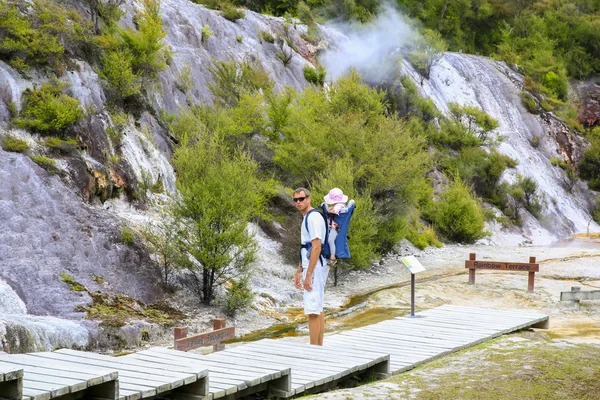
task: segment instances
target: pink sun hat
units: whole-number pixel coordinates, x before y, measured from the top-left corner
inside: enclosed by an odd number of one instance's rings
[[[325,195],[324,199],[327,204],[344,203],[348,202],[348,196],[343,194],[342,190],[338,188],[332,188],[327,195]]]

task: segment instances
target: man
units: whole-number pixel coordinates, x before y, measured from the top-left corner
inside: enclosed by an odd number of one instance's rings
[[[312,212],[310,193],[306,188],[297,188],[294,193],[293,200],[297,209],[302,213],[303,219],[301,227],[301,258],[294,281],[296,288],[304,290],[304,310],[308,317],[310,344],[323,346],[324,333],[324,316],[323,312],[324,290],[328,269],[327,261],[321,255],[321,251],[326,235],[326,223],[318,211]]]

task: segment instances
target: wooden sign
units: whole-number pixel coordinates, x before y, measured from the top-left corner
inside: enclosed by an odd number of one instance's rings
[[[183,327],[177,327],[174,331],[174,349],[176,350],[187,351],[201,347],[212,345],[215,352],[221,350],[225,347],[221,342],[231,339],[235,337],[235,331],[234,327],[225,327],[225,319],[214,319],[214,330],[209,332],[191,336],[187,336],[187,328]]]
[[[476,261],[476,254],[471,253],[469,259],[465,261],[465,268],[469,269],[469,284],[475,284],[475,271],[478,269],[483,269],[498,270],[520,272],[529,272],[528,283],[528,292],[534,292],[534,282],[535,272],[539,272],[539,264],[536,263],[536,258],[531,256],[528,263],[509,262],[487,261]]]

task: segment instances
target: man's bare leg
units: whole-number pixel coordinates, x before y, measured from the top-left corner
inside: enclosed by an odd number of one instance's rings
[[[308,314],[308,322],[310,342],[311,345],[319,345],[320,325],[320,314]]]
[[[323,311],[320,315],[319,313],[319,336],[318,345],[323,346],[324,331],[325,323],[324,319],[324,315]]]

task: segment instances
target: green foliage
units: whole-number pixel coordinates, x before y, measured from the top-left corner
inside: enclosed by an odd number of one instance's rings
[[[472,186],[477,194],[496,205],[501,205],[503,200],[499,198],[502,196],[499,185],[499,181],[502,175],[507,168],[513,168],[517,165],[516,161],[505,155],[500,154],[497,150],[493,149],[488,152],[480,147],[465,147],[460,150],[456,157],[448,157],[442,161],[442,168],[449,173],[460,176],[465,182]]]
[[[240,279],[234,279],[230,282],[226,283],[226,292],[224,306],[224,311],[227,316],[234,317],[239,310],[243,310],[251,305],[254,298],[254,293],[252,292],[247,278]]]
[[[203,44],[206,44],[208,40],[213,34],[214,33],[210,30],[210,26],[206,24],[202,28],[202,39],[201,39]]]
[[[184,247],[181,241],[182,237],[182,230],[185,225],[167,210],[160,213],[160,220],[156,222],[151,222],[146,225],[142,232],[142,236],[152,256],[154,261],[161,272],[162,282],[163,288],[168,289],[171,282],[172,276],[176,270],[181,268],[186,265]]]
[[[236,40],[238,43],[242,43],[243,39],[243,36],[239,35],[237,37],[236,35]]]
[[[247,229],[248,222],[263,212],[265,199],[265,186],[259,179],[257,174],[258,166],[246,153],[240,150],[231,151],[225,144],[219,132],[206,133],[202,126],[197,125],[193,127],[187,127],[187,132],[178,134],[182,139],[180,147],[176,149],[173,159],[174,165],[178,172],[177,186],[182,196],[176,207],[176,214],[188,222],[185,231],[186,235],[182,241],[185,245],[185,251],[194,261],[187,264],[187,270],[191,278],[191,287],[204,304],[210,304],[214,298],[214,289],[232,279],[245,277],[250,263],[254,259],[256,246],[252,236]]]
[[[447,238],[454,241],[462,243],[472,243],[485,236],[484,227],[485,220],[484,213],[481,206],[472,193],[470,189],[460,178],[456,178],[450,185],[448,189],[440,194],[439,198],[434,204],[429,216],[436,229]]]
[[[261,43],[264,41],[268,42],[269,43],[274,43],[275,39],[273,35],[269,32],[268,31],[260,30],[258,33],[259,42]]]
[[[212,75],[214,82],[208,85],[217,102],[229,106],[236,106],[242,95],[252,93],[260,89],[266,92],[270,92],[274,84],[270,79],[267,72],[262,69],[258,64],[254,64],[247,60],[243,60],[240,64],[233,59],[229,61],[216,61],[209,69]]]
[[[27,141],[23,140],[11,135],[6,136],[2,137],[2,147],[5,151],[22,153],[30,149],[30,147]]]
[[[406,237],[413,245],[422,250],[430,246],[434,246],[438,248],[442,247],[442,243],[438,239],[436,234],[432,227],[426,226],[420,221],[415,218],[411,223],[408,228],[408,232]]]
[[[76,139],[70,138],[72,139],[62,139],[58,137],[48,137],[45,141],[45,145],[50,148],[59,150],[64,153],[69,153],[75,150],[78,143]]]
[[[71,290],[75,291],[76,292],[87,291],[86,287],[77,282],[73,277],[64,272],[60,273],[61,280],[69,285],[70,285]]]
[[[424,29],[423,32],[412,45],[411,49],[407,58],[410,63],[427,79],[429,78],[431,67],[440,60],[447,48],[446,44],[439,32],[428,29]]]
[[[30,155],[30,157],[36,164],[45,169],[48,173],[55,174],[59,173],[59,170],[57,166],[56,161],[50,158],[44,156]]]
[[[323,86],[326,76],[326,71],[324,67],[319,65],[317,67],[313,67],[307,64],[304,67],[303,71],[305,79],[309,82],[319,86]]]
[[[533,114],[538,114],[539,112],[539,107],[535,99],[530,93],[523,91],[521,91],[519,95],[524,105],[529,112]]]
[[[60,134],[82,119],[84,113],[79,106],[79,101],[63,93],[67,83],[56,82],[45,84],[39,89],[26,89],[24,92],[23,109],[19,117],[13,119],[13,123],[20,128],[30,129],[36,132],[47,134]]]
[[[62,62],[65,53],[72,55],[78,54],[81,49],[91,38],[91,28],[75,10],[67,8],[54,1],[46,0],[34,0],[27,8],[15,1],[0,0],[0,58],[8,62],[14,67],[20,69],[27,69],[31,66],[46,66],[57,67]]]
[[[537,184],[532,178],[519,175],[517,177],[517,182],[511,187],[510,192],[511,196],[520,203],[535,217],[539,217],[543,206],[543,201],[537,193]]]
[[[121,231],[121,235],[120,240],[123,244],[130,246],[134,244],[135,240],[135,234],[131,228],[127,227],[123,227]]]
[[[340,159],[353,168],[347,172],[352,178],[357,197],[368,193],[381,219],[376,223],[378,252],[390,247],[399,236],[403,237],[405,226],[403,215],[415,205],[427,183],[424,176],[430,162],[423,139],[412,135],[399,119],[385,115],[385,106],[383,102],[383,94],[369,88],[362,81],[357,72],[351,74],[338,80],[327,92],[314,88],[307,88],[291,108],[287,125],[283,130],[284,137],[277,143],[273,144],[274,153],[273,160],[281,172],[280,176],[284,183],[291,186],[308,185]]]
[[[119,31],[122,40],[127,50],[132,57],[131,62],[132,69],[134,73],[151,79],[155,79],[158,73],[166,68],[166,64],[169,54],[162,40],[168,33],[164,30],[160,13],[160,4],[159,0],[143,0],[144,9],[133,18],[137,26],[137,30],[126,28]]]
[[[600,138],[596,137],[590,138],[591,143],[589,147],[584,151],[584,155],[578,166],[580,177],[588,182],[589,187],[594,190],[600,190]]]
[[[222,15],[223,17],[228,20],[234,22],[238,20],[239,19],[243,19],[245,16],[244,12],[234,7],[228,7],[224,9],[223,8]]]
[[[103,69],[101,75],[110,85],[118,97],[124,99],[139,94],[141,89],[141,83],[139,79],[139,75],[134,72],[132,67],[133,57],[130,53],[122,50],[109,51],[103,55],[102,60]]]

